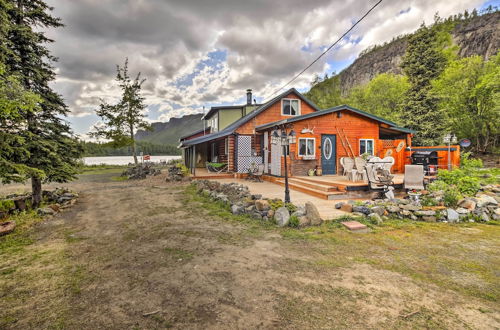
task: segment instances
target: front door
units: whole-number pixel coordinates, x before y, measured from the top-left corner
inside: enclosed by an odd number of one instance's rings
[[[321,159],[322,161],[321,165],[323,174],[336,174],[336,135],[330,134],[323,134],[322,137],[321,149],[322,155]]]

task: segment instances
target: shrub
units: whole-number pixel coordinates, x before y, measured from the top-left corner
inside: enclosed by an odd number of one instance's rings
[[[278,199],[272,199],[274,200],[269,200],[269,203],[272,210],[277,210],[279,208],[284,206],[284,202],[282,200]]]
[[[450,188],[446,190],[443,197],[445,206],[450,207],[455,207],[460,199],[462,199],[462,196],[458,190],[459,189],[453,189],[453,187],[450,187]]]
[[[0,211],[2,212],[6,212],[15,207],[15,205],[14,201],[10,200],[0,200]]]
[[[438,205],[438,202],[433,197],[427,196],[423,196],[421,199],[421,205],[424,206],[434,206]]]
[[[467,196],[473,196],[479,191],[480,187],[479,179],[473,177],[467,176],[460,178],[457,185],[458,186],[458,190],[463,194]]]
[[[445,182],[441,180],[436,180],[428,185],[427,188],[428,191],[433,192],[442,191],[446,191],[449,187],[449,185]]]
[[[287,208],[290,213],[291,214],[295,212],[296,210],[297,212],[297,207],[292,203],[285,203],[285,207]]]
[[[188,176],[189,172],[189,170],[185,165],[181,163],[177,163],[176,165],[175,163],[175,167],[181,170],[182,175],[184,176]]]
[[[439,170],[438,171],[438,179],[443,181],[449,185],[458,184],[460,178],[464,177],[465,176],[465,172],[463,170],[459,169],[451,170],[452,171],[446,170],[441,169]]]
[[[461,156],[461,167],[467,170],[468,169],[476,169],[481,168],[483,167],[483,163],[481,159],[477,158],[471,158],[471,152],[463,152]]]
[[[294,215],[290,217],[289,222],[289,226],[294,228],[298,228],[299,226],[299,218],[296,216]]]

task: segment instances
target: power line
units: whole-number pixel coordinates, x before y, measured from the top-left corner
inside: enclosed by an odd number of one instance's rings
[[[311,63],[299,73],[291,79],[291,80],[281,87],[273,92],[268,98],[272,97],[274,95],[285,87],[290,84],[295,80],[313,65],[323,56],[329,51],[339,42],[359,23],[367,16],[369,15],[371,11],[377,7],[382,1],[383,0],[379,0],[376,4],[369,9],[357,22],[353,25],[336,41],[331,45]]]

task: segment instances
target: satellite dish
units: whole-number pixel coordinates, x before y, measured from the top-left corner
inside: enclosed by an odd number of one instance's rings
[[[393,152],[393,151],[392,149],[388,149],[386,152],[384,157],[388,157],[392,156]]]
[[[460,140],[459,144],[460,146],[465,148],[470,146],[471,145],[471,141],[469,139],[463,138],[465,139]]]
[[[398,153],[403,149],[405,145],[404,141],[401,141],[398,145],[396,149],[396,153],[397,151]]]

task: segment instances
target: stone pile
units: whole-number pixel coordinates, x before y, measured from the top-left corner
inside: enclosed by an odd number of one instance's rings
[[[199,180],[194,183],[197,187],[200,194],[207,196],[214,200],[222,202],[229,205],[233,214],[238,215],[248,215],[255,219],[263,221],[271,221],[280,227],[291,225],[291,221],[296,221],[295,226],[302,227],[315,225],[319,225],[323,222],[317,209],[313,203],[308,202],[303,206],[289,206],[288,209],[280,199],[268,199],[259,194],[251,194],[247,186],[242,185],[235,183],[222,183],[215,181],[203,180]]]
[[[155,176],[161,174],[161,170],[154,167],[154,165],[149,163],[145,163],[129,168],[128,168],[123,172],[122,172],[121,176],[126,176],[128,180],[129,179],[144,179],[148,176]]]
[[[74,204],[77,200],[78,194],[65,188],[57,188],[51,191],[45,189],[42,193],[43,202],[46,206],[36,209],[37,213],[41,215],[53,215],[59,212],[63,209],[67,208]],[[30,192],[25,194],[11,194],[0,200],[3,205],[12,205],[12,208],[5,210],[0,210],[0,220],[10,214],[30,210],[32,209],[31,205],[32,195]],[[4,203],[10,201],[13,203]]]
[[[423,206],[419,204],[412,203],[409,199],[379,200],[359,202],[357,201],[350,201],[347,203],[337,203],[335,207],[343,211],[352,213],[353,215],[369,217],[374,223],[381,223],[385,217],[397,217],[397,218],[431,222],[486,222],[492,220],[500,220],[500,190],[499,186],[490,185],[483,187],[481,191],[473,197],[468,197],[463,199],[458,202],[456,207],[446,207],[441,205],[435,206]],[[437,192],[427,196],[426,198],[433,198],[436,204],[442,204],[441,193]]]
[[[175,182],[188,181],[190,180],[189,176],[187,176],[183,170],[182,166],[178,165],[180,164],[176,164],[174,165],[169,165],[167,168],[167,174],[166,181],[169,182]]]

